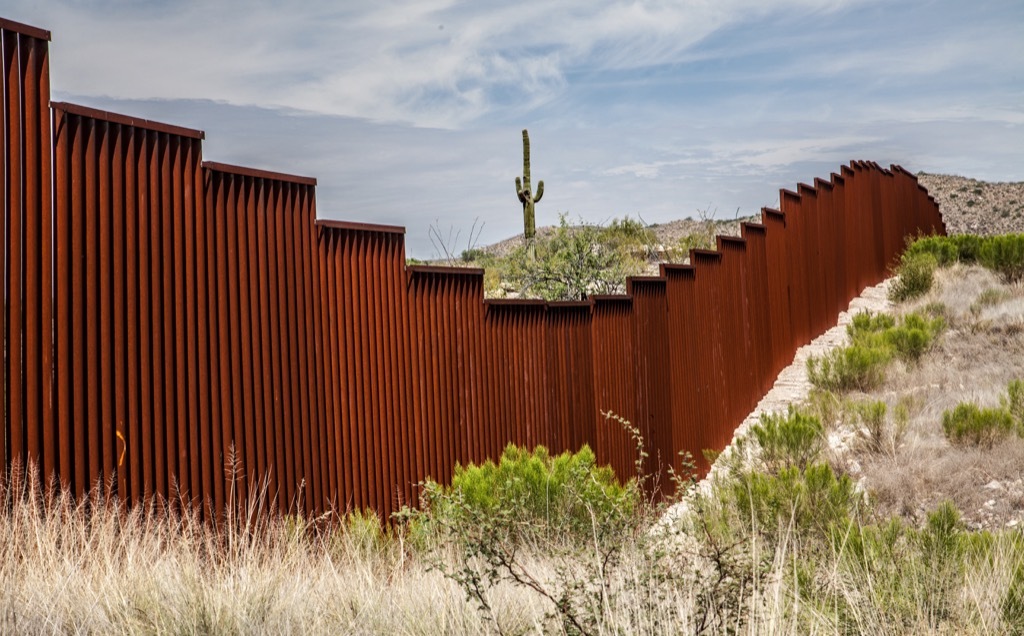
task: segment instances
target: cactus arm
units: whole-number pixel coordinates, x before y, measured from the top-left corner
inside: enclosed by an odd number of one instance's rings
[[[540,201],[543,195],[544,191],[544,184],[543,180],[538,182],[537,190],[536,194],[533,199],[533,202],[536,203]]]
[[[525,204],[527,201],[526,194],[523,189],[521,181],[519,177],[516,177],[515,181],[516,189],[517,194],[520,201]]]

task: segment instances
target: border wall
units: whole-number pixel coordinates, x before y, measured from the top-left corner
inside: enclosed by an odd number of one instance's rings
[[[825,178],[780,193],[780,209],[763,209],[761,223],[744,223],[740,237],[718,237],[716,251],[692,250],[688,264],[663,264],[659,276],[631,278],[623,296],[596,296],[582,302],[484,299],[482,270],[406,265],[403,228],[317,219],[314,179],[203,161],[203,132],[49,100],[48,31],[0,19],[2,58],[2,268],[3,284],[0,455],[7,480],[25,466],[83,496],[98,486],[129,503],[156,497],[201,507],[211,516],[260,496],[282,513],[371,508],[385,515],[416,499],[416,484],[428,476],[445,482],[455,464],[497,458],[507,443],[573,451],[586,443],[624,479],[635,474],[636,446],[628,433],[601,413],[612,411],[639,427],[647,447],[646,474],[663,473],[686,450],[706,469],[701,449],[721,449],[801,346],[829,328],[860,290],[883,280],[909,236],[946,232],[937,205],[911,173],[857,160]]]

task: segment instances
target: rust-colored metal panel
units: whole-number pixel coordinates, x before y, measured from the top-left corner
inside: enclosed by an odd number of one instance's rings
[[[635,277],[628,281],[628,292],[633,296],[634,354],[638,386],[637,398],[638,404],[637,415],[640,420],[633,423],[640,431],[645,443],[645,450],[648,455],[643,465],[644,474],[652,479],[650,486],[661,492],[670,485],[667,470],[672,464],[674,454],[672,440],[672,409],[671,402],[673,394],[672,377],[669,371],[670,350],[665,346],[668,338],[667,280],[663,277]]]
[[[497,458],[507,443],[574,451],[586,442],[624,478],[635,474],[636,448],[630,434],[597,413],[610,410],[630,420],[646,439],[649,474],[677,464],[677,451],[690,451],[705,471],[704,448],[721,448],[798,347],[822,332],[860,289],[881,280],[911,234],[946,231],[934,199],[902,168],[855,161],[830,178],[781,192],[779,211],[764,209],[761,224],[744,224],[741,237],[719,237],[717,251],[692,250],[689,265],[664,265],[660,276],[631,279],[625,296],[597,297],[585,302],[483,301],[481,271],[405,266],[403,228],[315,219],[315,179],[201,161],[202,132],[56,102],[48,119],[47,32],[0,19],[3,91],[3,284],[7,295],[0,328],[6,352],[0,379],[4,418],[0,447],[7,475],[13,464],[30,460],[81,496],[101,482],[130,503],[157,496],[202,508],[212,520],[234,507],[277,501],[276,511],[312,514],[365,507],[386,516],[417,495],[415,484],[428,475],[447,482],[453,464]]]
[[[600,413],[612,412],[634,423],[638,423],[637,378],[635,363],[632,358],[635,336],[631,318],[633,314],[633,298],[629,296],[595,296],[591,329],[593,348],[594,387],[596,419],[595,453],[599,462],[611,464],[617,475],[624,479],[635,476],[633,444],[629,434],[615,421],[605,419]]]
[[[724,375],[722,371],[723,361],[723,345],[719,288],[721,282],[720,273],[721,253],[707,250],[690,250],[690,261],[694,267],[694,288],[693,327],[696,333],[694,340],[694,355],[692,362],[696,367],[695,379],[698,403],[698,418],[694,441],[697,451],[695,458],[699,471],[704,474],[710,468],[702,450],[714,448],[718,425],[723,416]]]
[[[187,413],[184,404],[185,353],[184,314],[184,273],[174,268],[185,259],[166,246],[181,243],[185,201],[195,190],[181,187],[185,173],[194,174],[198,163],[198,139],[175,137],[172,145],[167,134],[130,125],[103,112],[56,103],[54,109],[56,207],[55,278],[56,345],[54,375],[57,391],[59,473],[80,494],[98,484],[112,486],[125,501],[149,494],[153,483],[162,496],[171,496],[169,484],[176,484],[177,495],[196,496],[190,483],[187,450]],[[168,151],[168,145],[195,149],[191,152]],[[157,219],[165,209],[167,223]]]
[[[694,349],[697,335],[692,322],[694,314],[694,268],[690,265],[678,265],[662,264],[659,271],[666,280],[666,347],[669,353],[668,372],[672,389],[670,442],[672,455],[666,460],[677,473],[682,469],[679,452],[686,452],[695,459],[700,456],[695,434],[699,427],[698,398]]]
[[[595,447],[595,424],[597,416],[594,406],[592,349],[590,339],[591,303],[583,301],[549,303],[546,316],[547,364],[549,385],[548,396],[548,418],[553,452],[578,451],[583,444]]]
[[[49,104],[48,32],[9,20],[0,20],[0,99],[3,109],[0,127],[3,153],[0,157],[0,222],[5,226],[0,232],[0,271],[4,272],[0,283],[5,295],[4,311],[0,312],[0,345],[6,353],[0,363],[0,459],[5,470],[0,478],[10,477],[12,465],[37,477],[50,473],[57,461],[59,440],[54,425],[52,363],[52,296],[49,288],[52,274],[51,156]]]

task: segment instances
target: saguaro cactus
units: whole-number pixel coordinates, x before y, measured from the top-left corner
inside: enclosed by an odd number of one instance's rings
[[[535,204],[540,201],[543,195],[544,187],[543,181],[538,182],[536,194],[531,193],[530,150],[528,132],[525,128],[522,132],[523,144],[523,174],[522,181],[516,176],[515,183],[518,197],[523,206],[524,224],[524,235],[526,240],[532,240],[536,234],[535,221]]]

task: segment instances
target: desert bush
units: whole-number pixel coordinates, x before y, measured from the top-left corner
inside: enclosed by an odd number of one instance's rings
[[[1020,280],[1024,275],[1024,234],[1006,234],[995,236],[958,235],[947,237],[932,236],[920,239],[908,246],[903,258],[910,259],[929,253],[941,267],[956,262],[969,263],[978,263],[1001,274],[1008,281]]]
[[[889,299],[894,302],[902,302],[923,296],[932,288],[934,277],[934,272],[938,264],[937,260],[932,254],[906,252],[901,259],[900,264],[896,270],[897,278],[891,286],[888,292]]]
[[[839,616],[847,621],[859,612],[852,611],[857,603],[864,603],[871,612],[880,616],[880,624],[891,626],[897,634],[924,628],[932,630],[962,622],[966,617],[958,615],[957,594],[962,587],[968,554],[980,553],[986,556],[991,553],[991,536],[974,539],[964,531],[959,512],[951,502],[944,502],[928,514],[924,528],[918,529],[895,517],[879,525],[853,526],[847,534],[833,536],[836,552],[840,554],[839,567],[851,575],[871,581],[861,589],[867,596],[845,594],[840,596]]]
[[[938,334],[945,330],[945,321],[940,317],[928,319],[917,313],[903,315],[898,324],[886,330],[883,336],[888,345],[892,347],[894,354],[904,362],[917,363],[925,352],[930,348]]]
[[[1024,278],[1024,234],[1008,234],[996,236],[986,237],[982,243],[978,255],[978,260],[983,266],[998,272],[1008,281],[1017,281]]]
[[[974,446],[988,448],[1009,436],[1014,430],[1013,418],[1008,411],[1002,408],[981,408],[972,403],[961,403],[952,410],[948,410],[943,413],[942,424],[945,435],[951,444],[959,446]]]
[[[795,467],[802,471],[818,458],[824,445],[823,428],[819,419],[791,406],[786,413],[762,413],[759,423],[751,427],[751,433],[761,449],[761,459],[769,473],[776,474],[786,467]]]
[[[1024,380],[1017,379],[1010,382],[1007,387],[1007,394],[1000,398],[1001,407],[1008,411],[1016,422],[1018,429],[1018,434],[1024,437]]]
[[[818,417],[824,428],[829,429],[844,422],[847,414],[847,400],[834,392],[813,387],[809,392],[801,407],[806,413],[814,415]]]
[[[842,392],[853,390],[867,391],[881,384],[884,379],[884,366],[892,357],[886,349],[853,344],[849,346],[832,349],[820,357],[812,356],[807,360],[808,379],[815,388],[827,391]]]
[[[862,500],[849,476],[836,474],[828,464],[812,464],[803,470],[795,466],[787,466],[774,475],[757,471],[748,471],[732,482],[723,497],[727,505],[735,506],[740,520],[754,520],[756,532],[771,539],[778,539],[780,534],[791,533],[808,543],[826,539],[830,531],[846,528],[857,513]]]
[[[595,521],[611,524],[625,524],[635,512],[639,496],[634,484],[620,485],[611,468],[598,466],[593,451],[585,445],[575,453],[567,452],[553,456],[541,445],[532,451],[510,444],[505,449],[497,464],[489,460],[480,465],[456,466],[449,487],[428,481],[424,486],[423,511],[413,521],[442,529],[457,539],[471,534],[483,525],[493,526],[493,534],[516,544],[540,535],[570,538],[591,537]]]
[[[520,297],[540,298],[546,300],[583,300],[589,295],[624,293],[626,277],[643,273],[653,241],[653,234],[640,223],[629,219],[615,220],[607,228],[582,222],[572,226],[563,213],[554,234],[536,239],[533,245],[520,246],[505,258],[501,264],[502,284],[508,286]]]
[[[888,408],[884,401],[867,401],[855,403],[853,409],[864,428],[860,433],[860,439],[869,452],[882,452],[886,447],[887,428],[886,423],[886,415]]]
[[[927,254],[935,258],[938,266],[948,266],[960,260],[960,252],[958,246],[951,237],[931,236],[917,239],[908,246],[901,259],[908,259]]]
[[[847,346],[833,349],[821,356],[811,356],[807,361],[808,379],[815,388],[827,391],[871,390],[884,382],[886,365],[895,357],[909,363],[917,363],[945,327],[945,321],[940,317],[929,319],[916,312],[904,315],[898,320],[889,314],[861,312],[854,316],[847,329],[851,344]]]

